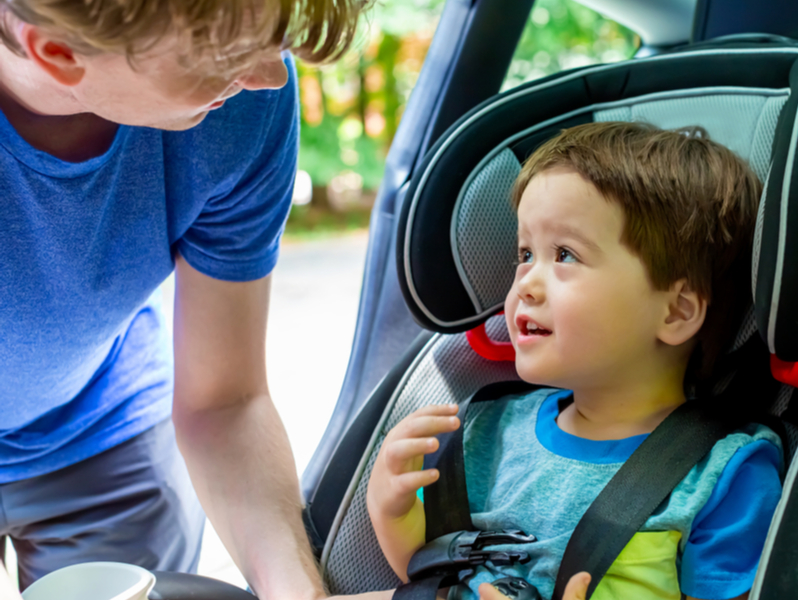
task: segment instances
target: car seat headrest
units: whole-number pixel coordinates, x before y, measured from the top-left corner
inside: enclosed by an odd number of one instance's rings
[[[701,124],[711,137],[747,159],[763,182],[768,174],[776,122],[789,94],[789,75],[798,53],[795,46],[767,42],[761,47],[701,48],[607,65],[585,67],[536,81],[491,98],[468,113],[443,134],[422,161],[409,184],[398,216],[397,263],[402,293],[415,319],[425,328],[448,334],[472,329],[500,309],[514,276],[516,256],[516,215],[510,204],[510,190],[524,160],[542,143],[564,128],[593,121],[647,121],[665,129]]]
[[[797,193],[798,165],[797,82],[798,66],[796,61],[790,74],[791,98],[785,103],[778,120],[772,151],[772,161],[760,203],[753,250],[752,281],[756,318],[759,330],[771,353],[783,362],[797,362],[798,326],[798,226]]]

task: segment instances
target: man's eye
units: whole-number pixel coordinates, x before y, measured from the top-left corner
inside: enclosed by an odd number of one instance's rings
[[[521,264],[533,262],[532,261],[533,256],[531,251],[526,249],[520,249],[518,255],[518,262]]]
[[[556,262],[576,262],[577,260],[570,250],[562,247],[556,247]]]

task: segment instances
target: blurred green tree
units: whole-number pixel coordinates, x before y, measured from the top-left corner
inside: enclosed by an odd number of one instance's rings
[[[420,71],[443,7],[445,0],[380,0],[361,23],[356,42],[343,59],[334,64],[315,68],[298,61],[301,109],[301,130],[299,168],[308,172],[314,185],[312,204],[320,208],[339,208],[362,197],[370,198],[370,191],[379,187],[385,158],[403,111]],[[536,0],[503,84],[503,90],[564,69],[593,63],[613,62],[631,57],[640,43],[637,36],[629,30],[572,0]]]

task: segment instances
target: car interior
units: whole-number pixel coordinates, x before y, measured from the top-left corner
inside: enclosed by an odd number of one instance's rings
[[[717,411],[744,416],[769,415],[785,442],[785,482],[783,496],[774,517],[750,599],[796,598],[797,571],[797,3],[789,0],[579,0],[633,30],[641,37],[641,48],[632,60],[568,70],[498,93],[533,0],[447,0],[435,37],[389,153],[383,182],[373,210],[357,326],[345,380],[329,426],[302,478],[304,520],[325,581],[332,594],[349,594],[397,587],[401,583],[381,554],[364,502],[370,473],[385,434],[407,414],[428,403],[464,403],[487,385],[517,380],[503,318],[497,316],[513,277],[516,252],[516,217],[508,199],[521,164],[539,145],[566,127],[595,121],[645,121],[666,129],[695,125],[748,161],[765,186],[755,233],[752,268],[753,305],[726,357],[724,373],[707,393],[718,399]],[[160,573],[151,600],[251,597],[247,592],[201,577]],[[591,525],[601,540],[608,524],[601,520]],[[604,573],[600,564],[591,572],[599,578]]]

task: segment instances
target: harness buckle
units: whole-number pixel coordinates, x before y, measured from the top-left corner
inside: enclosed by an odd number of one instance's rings
[[[536,537],[517,530],[489,531],[468,531],[464,530],[444,535],[431,541],[416,552],[410,560],[407,573],[410,581],[416,581],[435,576],[446,577],[442,585],[451,585],[466,578],[474,572],[474,568],[490,561],[497,565],[524,564],[530,560],[528,553],[523,551],[493,550],[483,550],[484,546],[503,544],[522,544],[536,542]]]

